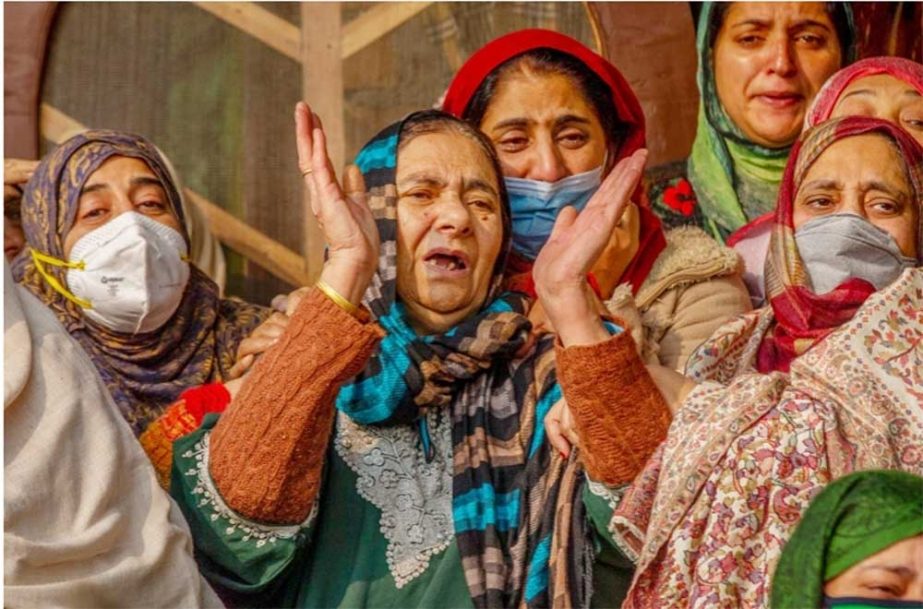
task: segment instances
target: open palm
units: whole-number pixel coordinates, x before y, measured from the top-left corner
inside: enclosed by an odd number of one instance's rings
[[[377,267],[380,240],[374,218],[366,200],[365,187],[361,172],[354,166],[348,166],[344,178],[345,193],[338,182],[327,152],[325,134],[320,120],[304,102],[299,102],[295,108],[296,137],[299,167],[309,188],[312,210],[323,232],[328,248],[328,257],[322,277],[352,302],[361,297]]]

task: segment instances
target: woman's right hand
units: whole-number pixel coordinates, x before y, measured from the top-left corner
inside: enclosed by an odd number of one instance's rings
[[[296,104],[295,115],[298,164],[310,193],[311,207],[325,238],[328,249],[328,257],[321,274],[321,279],[357,307],[378,266],[379,237],[374,218],[366,200],[364,180],[359,169],[352,165],[347,168],[344,178],[345,193],[338,183],[326,149],[326,140],[321,121],[303,101]]]
[[[4,158],[4,185],[11,185],[18,186],[26,183],[31,177],[39,163],[39,161],[11,158]]]

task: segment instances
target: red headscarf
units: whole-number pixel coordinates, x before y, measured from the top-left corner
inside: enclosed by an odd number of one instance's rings
[[[442,105],[443,110],[461,118],[473,96],[485,78],[507,61],[529,51],[545,48],[563,52],[579,60],[607,84],[612,94],[615,117],[627,129],[617,151],[612,165],[645,146],[645,122],[641,107],[633,91],[621,73],[609,62],[574,39],[554,31],[539,29],[528,29],[519,31],[497,38],[474,53],[460,69],[449,86]],[[666,243],[659,219],[649,209],[644,201],[640,208],[639,250],[622,275],[620,283],[630,283],[633,292],[637,292]],[[528,291],[534,298],[534,292],[528,272],[532,264],[514,255],[511,259],[509,271],[528,273],[523,280],[514,282],[517,289]]]
[[[805,129],[816,125],[828,119],[832,113],[844,90],[854,81],[867,76],[882,74],[891,75],[912,86],[923,95],[923,65],[908,59],[897,57],[882,56],[867,58],[854,63],[842,69],[829,78],[816,96],[805,117]]]
[[[775,370],[788,371],[791,361],[851,318],[875,288],[865,280],[854,278],[847,280],[827,294],[817,295],[807,286],[807,274],[799,255],[794,236],[793,214],[796,194],[810,166],[834,143],[845,138],[868,134],[877,134],[888,138],[899,150],[914,191],[916,206],[923,207],[923,147],[899,127],[890,122],[868,117],[850,116],[825,122],[803,134],[793,147],[780,188],[766,267],[767,296],[775,317],[775,324],[759,348],[756,368],[763,373]],[[916,232],[918,252],[923,252],[923,208],[918,217]]]

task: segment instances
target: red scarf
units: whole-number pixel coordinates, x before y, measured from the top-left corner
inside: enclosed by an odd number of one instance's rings
[[[917,205],[921,206],[923,195],[923,148],[904,131],[892,123],[868,117],[852,116],[826,122],[804,133],[792,149],[779,192],[766,267],[767,298],[773,310],[775,322],[758,349],[757,369],[764,373],[778,370],[787,372],[792,360],[807,350],[851,318],[876,288],[862,279],[849,279],[827,294],[817,295],[807,286],[807,273],[799,256],[794,237],[793,217],[795,196],[807,171],[829,146],[843,138],[874,133],[888,138],[899,148],[913,187]],[[919,213],[916,231],[919,253],[923,251],[923,214]]]
[[[478,87],[493,71],[512,58],[532,50],[546,48],[566,53],[579,60],[605,82],[611,91],[613,99],[612,111],[627,131],[619,145],[612,166],[622,159],[629,156],[645,145],[645,124],[643,112],[635,94],[623,76],[610,62],[572,38],[554,31],[539,29],[526,29],[497,38],[474,53],[456,74],[447,91],[442,106],[443,110],[461,118]],[[635,198],[643,203],[639,207],[640,214],[639,249],[620,279],[620,283],[629,283],[634,293],[638,291],[660,253],[667,245],[659,219],[648,208],[640,186]],[[507,271],[509,287],[535,296],[531,273],[531,263],[512,254]],[[589,279],[595,291],[600,292],[592,274]]]

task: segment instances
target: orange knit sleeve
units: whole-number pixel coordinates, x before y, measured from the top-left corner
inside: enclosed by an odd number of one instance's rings
[[[575,423],[581,443],[581,457],[588,475],[596,481],[615,486],[631,482],[665,437],[671,420],[669,409],[639,355],[630,333],[624,331],[596,345],[564,347],[558,342],[556,354],[558,378]]]
[[[344,311],[317,289],[313,289],[303,299],[280,340],[256,362],[252,374],[212,432],[210,443],[210,473],[217,489],[231,509],[248,518],[267,523],[296,524],[307,518],[319,490],[325,453],[331,436],[335,411],[334,400],[341,385],[362,370],[383,334],[379,326],[362,322]]]

